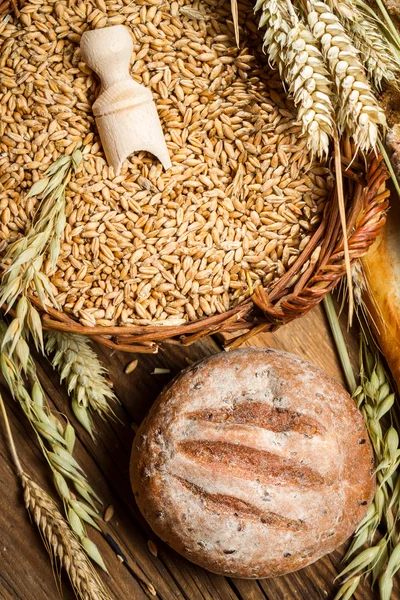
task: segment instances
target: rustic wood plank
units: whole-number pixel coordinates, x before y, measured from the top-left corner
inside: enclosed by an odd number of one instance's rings
[[[232,585],[238,592],[241,597],[246,600],[264,600],[267,596],[265,591],[263,591],[259,583],[256,587],[254,584],[254,581],[242,579],[232,579],[231,581]]]
[[[21,490],[12,468],[3,433],[3,427],[0,431],[0,529],[1,533],[0,554],[0,598],[7,600],[37,600],[41,597],[56,598],[57,590],[51,571],[49,560],[36,529],[29,521],[28,515],[24,507]],[[31,429],[22,416],[16,404],[9,396],[5,389],[1,385],[0,392],[6,401],[13,432],[23,466],[44,488],[48,488],[48,483],[43,476],[44,467],[40,459],[40,453],[35,444]],[[71,600],[75,597],[67,583],[64,589],[64,600]]]
[[[333,553],[307,568],[288,576],[259,582],[246,580],[229,580],[207,572],[182,558],[155,537],[135,506],[128,477],[129,459],[134,432],[132,425],[140,423],[163,386],[190,363],[221,350],[214,340],[206,340],[186,348],[167,346],[157,355],[140,355],[137,369],[128,376],[122,371],[132,357],[100,348],[98,353],[107,365],[121,403],[115,410],[118,420],[106,423],[97,420],[98,436],[95,444],[78,424],[76,456],[86,471],[91,482],[104,501],[104,506],[114,504],[116,514],[106,528],[118,543],[131,562],[135,561],[156,587],[159,597],[166,600],[283,600],[333,598],[337,585],[333,580],[341,569],[340,560],[345,549]],[[22,502],[17,482],[10,466],[4,439],[0,433],[0,483],[2,491],[0,498],[0,528],[3,533],[0,548],[0,597],[7,599],[40,600],[44,597],[56,598],[57,590],[46,553],[34,526],[30,524]],[[318,365],[339,381],[344,381],[322,310],[318,307],[312,313],[272,334],[256,336],[248,345],[270,346],[297,353]],[[17,405],[3,389],[22,460],[28,471],[54,496],[46,466],[35,443],[33,434]],[[148,594],[117,559],[105,540],[94,531],[89,534],[98,545],[110,570],[111,576],[104,578],[115,600],[144,600]],[[67,415],[76,426],[65,389],[59,385],[58,376],[47,362],[40,359],[38,367],[39,375],[55,409]],[[353,360],[357,357],[357,335],[351,331],[347,336]],[[364,583],[357,596],[357,600],[371,600],[374,596]],[[148,538],[156,542],[159,556],[155,557],[147,549]],[[151,375],[155,367],[170,368],[168,375]],[[68,583],[64,583],[63,598],[72,600],[73,596]]]
[[[243,346],[269,347],[283,350],[297,354],[316,365],[343,385],[346,383],[329,329],[329,325],[322,306],[318,305],[311,312],[272,333],[259,334],[247,342]],[[347,331],[346,315],[342,314],[341,323],[353,367],[357,370],[359,341],[357,328]]]

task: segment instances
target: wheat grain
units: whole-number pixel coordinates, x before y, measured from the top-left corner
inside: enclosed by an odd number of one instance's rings
[[[339,106],[337,114],[340,133],[347,131],[353,138],[358,148],[366,152],[376,146],[380,125],[385,125],[386,121],[384,113],[379,106],[370,86],[359,58],[358,53],[336,15],[331,10],[328,5],[317,0],[309,0],[307,4],[308,8],[308,24],[315,37],[319,41],[333,80],[336,86]]]
[[[95,431],[91,413],[96,412],[103,418],[112,413],[109,401],[116,400],[116,397],[105,378],[106,370],[91,347],[90,342],[83,336],[72,334],[56,332],[47,332],[46,337],[46,352],[53,355],[51,362],[54,368],[60,372],[60,381],[66,380],[68,392],[72,397],[72,409],[77,419],[93,437]]]
[[[154,540],[148,540],[147,544],[150,552],[154,557],[157,557],[158,555],[158,549],[156,545],[153,541]]]
[[[125,373],[128,374],[132,373],[136,368],[138,364],[138,359],[135,359],[127,364],[124,370]]]
[[[114,507],[113,505],[109,505],[106,509],[104,513],[104,517],[103,518],[104,522],[108,523],[113,518],[114,514]]]
[[[265,58],[259,50],[250,1],[240,6],[243,50],[237,50],[228,6],[204,4],[194,10],[181,0],[175,4],[168,1],[154,9],[137,3],[105,2],[106,12],[89,0],[84,9],[60,0],[52,12],[47,2],[24,6],[21,14],[31,18],[31,23],[20,30],[10,21],[0,35],[0,73],[10,87],[0,84],[0,185],[0,243],[13,243],[28,227],[37,199],[22,196],[59,155],[70,155],[77,145],[84,143],[82,169],[72,177],[66,191],[66,221],[55,273],[46,261],[41,269],[50,279],[58,305],[86,325],[147,324],[175,324],[204,317],[206,312],[224,312],[249,295],[248,277],[254,286],[271,283],[284,273],[299,253],[300,245],[321,217],[330,186],[325,176],[319,180],[305,146],[292,104],[285,97],[278,75],[268,71]],[[118,178],[106,164],[90,111],[99,86],[77,51],[80,33],[105,19],[108,24],[121,17],[131,30],[134,47],[131,71],[136,81],[149,87],[155,99],[174,167],[165,174],[152,157],[140,152],[127,160]],[[291,203],[290,213],[282,212],[280,222],[270,217],[277,194],[282,205]],[[264,252],[273,231],[279,243],[268,253]],[[233,254],[222,245],[232,240],[240,244]],[[288,237],[294,214],[300,230]],[[196,273],[209,271],[205,280],[196,280]],[[305,184],[304,173],[311,177]]]

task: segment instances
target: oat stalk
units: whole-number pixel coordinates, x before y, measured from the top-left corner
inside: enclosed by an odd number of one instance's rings
[[[37,526],[44,544],[50,556],[54,573],[59,573],[59,567],[63,567],[69,578],[76,597],[81,600],[112,600],[87,557],[83,548],[51,497],[24,472],[17,452],[3,398],[0,394],[0,411],[9,445],[11,456],[24,492],[24,502],[30,516]]]
[[[3,262],[5,269],[2,280],[2,287],[0,299],[0,305],[7,303],[9,309],[13,306],[17,297],[22,293],[27,293],[32,285],[45,308],[47,303],[46,293],[56,308],[57,306],[48,278],[41,271],[45,253],[48,252],[50,268],[55,269],[60,249],[60,238],[64,230],[66,222],[65,211],[65,191],[73,171],[78,170],[82,157],[82,152],[77,148],[70,156],[64,156],[55,161],[45,172],[45,177],[34,184],[26,197],[40,196],[41,200],[32,224],[27,234],[9,246]]]
[[[37,347],[44,351],[42,325],[38,311],[34,308],[28,294],[33,285],[45,309],[48,296],[56,304],[47,275],[42,272],[44,257],[48,252],[50,269],[54,269],[59,255],[60,239],[65,226],[65,190],[73,171],[78,169],[82,156],[80,150],[75,150],[71,156],[60,157],[46,172],[46,177],[36,182],[27,196],[41,195],[41,201],[31,227],[25,236],[10,246],[5,259],[6,269],[2,279],[0,305],[7,303],[9,310],[20,296],[15,309],[15,316],[8,327],[4,321],[0,321],[0,368],[13,396],[19,403],[34,430],[43,453],[52,471],[55,486],[63,502],[69,523],[80,540],[88,555],[106,571],[105,566],[96,546],[87,537],[86,522],[96,528],[97,511],[94,502],[96,496],[79,465],[72,455],[75,439],[74,429],[68,422],[65,426],[51,411],[37,375],[35,364],[31,356],[27,339],[30,332]],[[82,498],[77,499],[76,493]]]
[[[54,484],[63,503],[67,517],[72,529],[79,538],[89,557],[105,570],[106,568],[97,548],[87,537],[86,523],[98,529],[96,522],[98,515],[94,500],[99,500],[97,496],[89,484],[83,471],[72,455],[75,442],[75,433],[73,428],[69,423],[65,424],[52,412],[38,377],[35,364],[29,353],[26,357],[26,362],[23,370],[16,355],[10,356],[3,351],[0,355],[0,369],[14,398],[18,401],[23,411],[34,431],[43,454],[47,461],[52,472]],[[0,342],[2,342],[8,329],[4,322],[0,320]]]
[[[77,419],[93,438],[95,430],[91,413],[96,413],[102,418],[114,414],[109,401],[115,401],[116,397],[105,377],[107,370],[100,362],[89,341],[82,335],[56,332],[47,332],[46,337],[46,353],[52,355],[51,363],[60,374],[60,381],[66,380],[68,392],[72,398],[72,409]]]
[[[351,365],[347,347],[344,341],[340,325],[336,312],[331,294],[327,294],[323,300],[325,310],[336,346],[345,377],[348,388],[352,395],[356,389],[356,381],[354,375],[353,369]]]

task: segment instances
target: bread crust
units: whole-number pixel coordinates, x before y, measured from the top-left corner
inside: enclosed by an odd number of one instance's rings
[[[131,461],[131,481],[138,507],[156,534],[173,548],[190,560],[215,573],[244,578],[260,578],[280,575],[302,568],[334,549],[349,537],[366,512],[374,494],[373,456],[362,416],[345,390],[316,367],[293,355],[268,349],[246,348],[208,358],[182,372],[161,394],[137,433],[133,446]]]
[[[400,217],[400,207],[394,202],[387,216],[385,226],[376,241],[362,260],[367,286],[363,299],[371,316],[371,320],[375,335],[384,354],[397,386],[400,390],[400,237],[399,233]]]

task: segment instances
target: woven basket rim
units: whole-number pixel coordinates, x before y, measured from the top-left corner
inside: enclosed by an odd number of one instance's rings
[[[345,273],[343,237],[340,225],[338,206],[335,189],[326,204],[322,220],[307,245],[285,275],[266,288],[258,286],[252,296],[228,311],[181,325],[131,325],[86,327],[80,324],[73,316],[49,306],[44,309],[38,298],[30,294],[30,300],[41,310],[43,329],[85,335],[111,348],[127,352],[157,353],[159,342],[188,345],[206,336],[227,331],[235,336],[227,343],[227,348],[235,348],[257,333],[273,330],[303,315],[321,301],[325,295],[333,289]],[[385,182],[389,176],[381,154],[371,153],[367,161],[366,179],[352,168],[350,149],[342,158],[343,172],[346,182],[346,203],[349,253],[352,263],[365,254],[376,238],[384,225],[390,192],[386,189]],[[292,280],[301,269],[304,271],[293,285]]]
[[[30,301],[39,309],[44,329],[85,335],[111,348],[129,352],[156,353],[160,342],[187,345],[207,335],[228,332],[234,336],[227,344],[228,348],[235,348],[257,333],[272,330],[303,315],[321,301],[325,295],[333,289],[345,273],[343,241],[335,189],[326,203],[321,223],[313,233],[307,245],[284,275],[266,288],[258,286],[253,295],[228,311],[179,325],[126,325],[86,327],[73,316],[49,306],[44,307],[36,296],[29,294]],[[355,148],[345,134],[342,140],[342,169],[346,184],[347,234],[351,263],[363,256],[375,240],[384,225],[389,193],[385,188],[385,181],[389,177],[382,155],[376,151],[372,151],[367,160],[362,156],[359,164],[354,160]],[[0,0],[0,13],[10,12],[12,7],[17,14],[19,4],[23,5],[24,0]],[[360,173],[366,161],[366,173]]]

